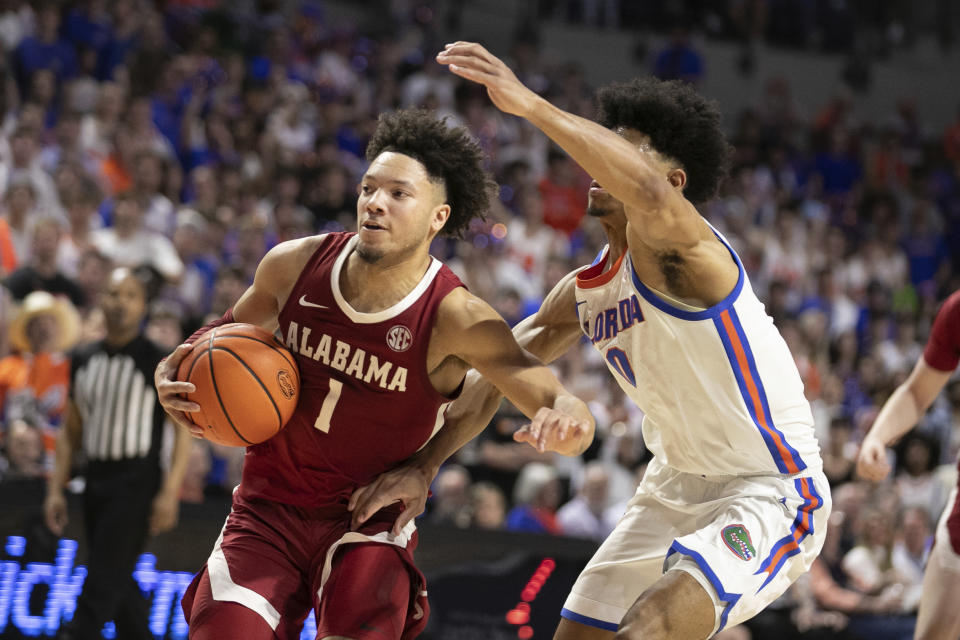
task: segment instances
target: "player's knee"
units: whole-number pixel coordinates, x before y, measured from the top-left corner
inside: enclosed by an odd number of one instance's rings
[[[671,635],[672,626],[670,618],[667,612],[656,604],[654,598],[645,598],[644,593],[625,616],[613,640],[667,640],[675,636]]]
[[[217,602],[194,612],[189,622],[189,640],[221,640],[225,638],[242,638],[254,640],[273,640],[275,636],[274,631],[260,615],[244,606],[234,602]]]
[[[641,595],[623,619],[614,640],[695,640],[708,638],[713,630],[715,620],[712,600],[696,580],[684,572],[675,571],[668,573]]]

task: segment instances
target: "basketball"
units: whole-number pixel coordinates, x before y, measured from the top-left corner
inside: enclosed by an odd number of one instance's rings
[[[197,391],[186,395],[186,399],[198,403],[202,410],[185,415],[203,429],[207,440],[229,446],[247,446],[263,442],[279,432],[290,418],[298,402],[300,383],[299,371],[293,357],[271,333],[257,326],[244,323],[232,323],[211,329],[197,339],[192,350],[179,365],[177,379],[195,384]]]

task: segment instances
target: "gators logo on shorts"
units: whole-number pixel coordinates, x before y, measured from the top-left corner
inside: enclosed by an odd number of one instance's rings
[[[721,532],[721,537],[728,548],[732,552],[741,559],[747,561],[755,557],[756,552],[747,529],[741,523],[724,527]]]

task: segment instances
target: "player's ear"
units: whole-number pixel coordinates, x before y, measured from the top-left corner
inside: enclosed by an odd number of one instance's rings
[[[434,208],[431,213],[431,227],[435,234],[437,233],[442,229],[449,217],[451,210],[448,204],[444,203]]]
[[[686,186],[687,178],[684,169],[677,168],[668,172],[667,176],[668,180],[673,187],[681,190]]]

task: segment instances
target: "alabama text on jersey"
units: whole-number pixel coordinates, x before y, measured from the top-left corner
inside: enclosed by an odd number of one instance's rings
[[[433,389],[427,368],[427,353],[437,311],[444,297],[463,283],[435,258],[416,287],[394,306],[376,313],[358,312],[340,292],[340,276],[357,240],[354,233],[333,233],[326,235],[300,275],[279,315],[280,335],[295,358],[301,377],[300,399],[291,420],[275,437],[247,449],[239,493],[246,499],[267,499],[303,507],[345,505],[352,491],[415,453],[441,427],[443,410],[451,400]]]

